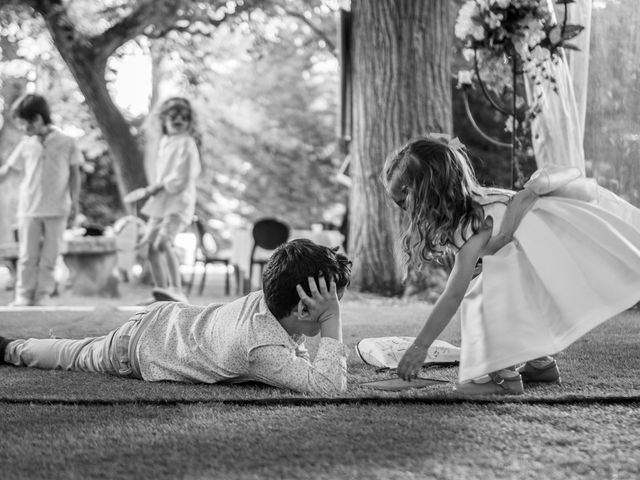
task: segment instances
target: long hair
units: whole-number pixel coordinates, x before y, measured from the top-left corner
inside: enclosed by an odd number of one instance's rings
[[[402,236],[401,244],[406,256],[406,267],[412,262],[420,266],[425,262],[440,258],[450,251],[460,247],[461,243],[468,239],[468,231],[477,232],[483,223],[484,215],[482,207],[473,196],[479,194],[480,189],[467,155],[462,149],[451,146],[447,140],[431,136],[428,136],[411,141],[388,157],[383,168],[382,179],[387,191],[392,182],[399,182],[407,189],[404,207],[408,215],[408,225]]]
[[[167,133],[164,124],[164,117],[169,110],[174,107],[181,107],[189,110],[190,114],[190,120],[187,132],[194,140],[198,149],[201,167],[204,167],[202,156],[202,133],[200,128],[199,117],[191,101],[185,97],[179,96],[174,96],[168,98],[154,106],[145,120],[143,126],[145,145],[145,169],[148,179],[155,179],[155,161],[161,137]]]

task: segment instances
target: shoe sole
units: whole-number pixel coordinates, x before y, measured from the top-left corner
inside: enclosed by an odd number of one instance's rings
[[[563,378],[559,377],[555,379],[548,380],[540,379],[525,379],[524,374],[522,377],[523,383],[528,384],[538,384],[561,385],[562,383],[562,379]]]
[[[512,396],[523,395],[524,391],[521,392],[517,391],[512,391],[506,390],[499,392],[494,391],[490,392],[468,392],[460,391],[454,388],[453,392],[459,395],[468,397],[489,396]]]
[[[495,395],[499,396],[510,395],[520,395],[524,394],[524,389],[511,389],[509,388],[497,390],[493,389],[492,391],[464,391],[464,389],[459,389],[454,387],[453,391],[459,395],[468,396],[476,396]]]

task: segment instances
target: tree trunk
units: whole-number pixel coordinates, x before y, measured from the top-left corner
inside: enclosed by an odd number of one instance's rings
[[[105,77],[106,58],[103,57],[103,53],[92,48],[91,44],[78,37],[70,30],[64,28],[64,23],[57,20],[54,24],[49,18],[45,20],[56,47],[73,75],[110,148],[114,161],[114,169],[119,190],[121,197],[129,191],[146,185],[142,152],[136,140],[129,130],[129,125],[113,102],[108,92]]]
[[[454,6],[449,0],[352,0],[353,29],[352,40],[354,44],[353,73],[354,97],[352,159],[351,221],[349,251],[354,262],[352,282],[353,289],[390,295],[401,293],[402,268],[398,253],[402,219],[400,210],[387,199],[380,182],[380,174],[386,155],[410,139],[431,131],[448,133],[452,132],[450,69],[453,42]]]

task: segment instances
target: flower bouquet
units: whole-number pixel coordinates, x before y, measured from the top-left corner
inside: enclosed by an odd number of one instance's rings
[[[544,62],[557,59],[561,47],[569,49],[578,49],[568,42],[583,30],[584,26],[567,24],[566,20],[560,24],[556,23],[550,0],[467,0],[460,9],[455,27],[455,35],[463,41],[465,45],[463,52],[466,60],[475,62],[473,72],[466,71],[459,73],[459,82],[470,83],[479,76],[488,88],[499,94],[503,93],[505,87],[510,86],[514,65],[517,65],[518,72],[533,75],[540,73],[549,80],[554,80],[545,75]],[[558,0],[557,3],[567,5],[575,0]]]

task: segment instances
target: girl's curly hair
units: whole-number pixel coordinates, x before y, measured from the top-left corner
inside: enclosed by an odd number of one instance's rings
[[[407,267],[413,260],[419,266],[428,261],[441,258],[452,249],[460,248],[462,242],[467,240],[469,228],[474,234],[481,228],[484,218],[482,206],[474,197],[480,189],[467,155],[463,150],[452,147],[447,140],[432,135],[411,141],[388,157],[383,168],[382,179],[387,190],[392,180],[401,182],[407,192],[404,207],[408,215],[408,226],[402,237],[401,243],[406,256]]]

